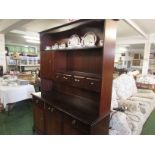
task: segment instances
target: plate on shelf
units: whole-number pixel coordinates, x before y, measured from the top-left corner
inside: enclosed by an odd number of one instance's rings
[[[45,50],[50,50],[52,48],[50,46],[46,46]]]
[[[69,48],[75,47],[79,47],[80,45],[80,39],[78,35],[75,34],[73,35],[69,38],[68,45]]]
[[[97,39],[97,37],[95,33],[93,32],[88,32],[83,36],[82,41],[83,46],[90,47],[91,46],[95,46]]]
[[[52,49],[58,49],[59,47],[58,43],[55,43],[52,47]]]
[[[63,49],[66,48],[66,44],[63,42],[62,41],[59,45],[59,49]]]

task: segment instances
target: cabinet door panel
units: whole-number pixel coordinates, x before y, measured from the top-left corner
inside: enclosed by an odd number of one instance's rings
[[[44,134],[44,112],[43,108],[42,108],[35,104],[33,104],[33,111],[34,123],[34,127],[37,133],[42,134]]]
[[[53,67],[54,63],[53,57],[54,53],[52,52],[41,52],[41,77],[43,78],[52,79],[53,74],[53,70],[54,66]]]
[[[57,135],[61,134],[61,117],[60,113],[53,108],[49,107],[46,108],[45,117],[45,126],[46,134],[51,135]]]
[[[89,127],[85,125],[77,120],[74,119],[70,117],[65,115],[63,118],[63,134],[68,135],[76,135],[89,134]]]

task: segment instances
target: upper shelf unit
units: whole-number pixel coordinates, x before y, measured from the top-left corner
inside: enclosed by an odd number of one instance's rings
[[[41,41],[42,42],[41,47],[40,46],[41,51],[62,51],[82,50],[86,50],[97,49],[101,48],[102,49],[104,42],[103,43],[104,38],[103,37],[103,33],[104,25],[100,24],[105,20],[80,20],[60,26],[56,28],[51,29],[47,31],[44,31],[40,33]],[[98,28],[98,29],[96,28],[97,26]]]

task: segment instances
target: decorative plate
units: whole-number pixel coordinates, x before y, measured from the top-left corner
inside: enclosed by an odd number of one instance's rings
[[[66,48],[66,44],[63,42],[61,42],[59,46],[59,49],[62,49]]]
[[[95,46],[96,40],[97,42],[97,38],[95,34],[96,33],[91,32],[87,32],[82,39],[82,42],[83,46]]]
[[[58,49],[59,47],[58,43],[55,43],[52,47],[52,49]]]
[[[78,35],[75,34],[73,35],[69,38],[68,45],[68,47],[76,47],[80,45],[80,39]]]

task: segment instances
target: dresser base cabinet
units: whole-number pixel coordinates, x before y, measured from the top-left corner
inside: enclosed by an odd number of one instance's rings
[[[51,102],[46,103],[45,99],[38,96],[36,95],[38,94],[33,94],[33,100],[34,126],[35,132],[39,134],[56,135],[87,135],[91,134],[95,135],[100,134],[108,134],[108,130],[109,124],[108,125],[109,120],[109,116],[106,117],[102,119],[94,121],[94,124],[93,122],[88,124],[89,123],[84,122],[81,120],[79,120],[73,116],[69,116],[66,111],[61,111],[59,106],[57,107],[53,107],[56,105]]]

